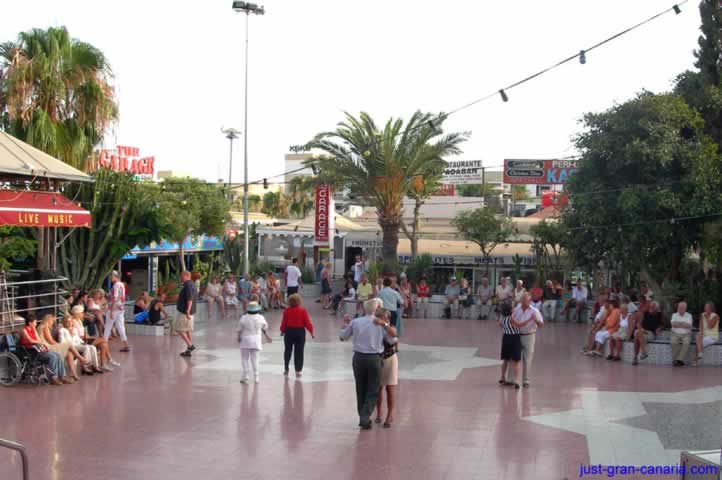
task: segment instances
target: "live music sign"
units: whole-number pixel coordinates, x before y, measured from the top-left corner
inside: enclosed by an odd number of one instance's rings
[[[335,211],[331,187],[328,185],[318,185],[315,191],[315,201],[314,244],[317,246],[332,246],[334,235],[334,221]]]

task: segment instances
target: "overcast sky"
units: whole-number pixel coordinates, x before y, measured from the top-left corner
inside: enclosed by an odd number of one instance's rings
[[[674,0],[554,0],[550,1],[428,0],[267,0],[265,17],[250,17],[249,169],[251,181],[284,172],[283,157],[290,145],[305,143],[316,133],[334,128],[344,112],[368,111],[380,124],[390,116],[407,118],[414,110],[449,111],[528,75],[673,5]],[[140,147],[142,155],[156,155],[156,169],[186,171],[209,180],[228,176],[228,142],[220,133],[221,126],[243,128],[244,17],[231,11],[231,0],[91,0],[2,0],[3,14],[0,18],[0,41],[16,39],[17,32],[35,27],[67,26],[73,36],[103,49],[113,67],[121,119],[105,147],[121,144]],[[682,15],[669,14],[587,55],[587,64],[571,63],[510,92],[508,104],[495,97],[453,116],[446,123],[447,130],[468,130],[473,133],[460,159],[482,159],[487,166],[501,165],[504,158],[551,158],[575,154],[570,140],[580,129],[578,121],[584,112],[603,110],[644,90],[666,91],[677,74],[692,66],[699,24],[697,1],[682,5]],[[233,181],[242,181],[242,143],[236,141]]]

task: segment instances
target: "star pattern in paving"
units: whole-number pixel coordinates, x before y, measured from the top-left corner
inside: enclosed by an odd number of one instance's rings
[[[399,348],[399,378],[413,380],[433,380],[452,381],[456,379],[463,369],[501,365],[499,360],[476,356],[477,348],[428,346],[401,344]],[[304,367],[302,380],[306,382],[353,381],[353,373],[351,368],[352,346],[350,342],[318,342],[309,339],[306,343]],[[197,369],[221,370],[238,372],[240,368],[240,354],[238,349],[217,349],[193,367]],[[261,375],[283,375],[283,339],[278,337],[270,344],[265,344],[260,359],[260,367]],[[293,370],[293,360],[291,360],[291,370]]]
[[[546,426],[577,433],[586,437],[591,464],[616,465],[671,465],[679,463],[681,450],[708,450],[719,449],[721,440],[720,415],[722,408],[722,386],[673,393],[657,392],[615,392],[583,391],[580,395],[580,408],[554,413],[524,417],[524,420]]]
[[[665,450],[705,450],[722,443],[722,402],[715,401],[702,404],[670,403],[646,402],[642,403],[647,415],[620,420],[619,423],[651,431],[656,432]]]

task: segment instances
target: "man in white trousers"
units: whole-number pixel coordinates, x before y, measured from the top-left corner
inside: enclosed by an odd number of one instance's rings
[[[110,337],[114,326],[123,343],[123,348],[119,351],[124,352],[129,352],[130,350],[125,329],[124,320],[124,313],[126,294],[124,285],[120,281],[119,273],[116,271],[111,272],[111,288],[106,322],[105,324],[104,337],[107,342]]]

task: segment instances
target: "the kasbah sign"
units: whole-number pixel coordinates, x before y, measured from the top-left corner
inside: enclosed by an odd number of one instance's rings
[[[98,151],[87,171],[95,171],[101,168],[110,169],[119,172],[127,172],[135,175],[152,177],[154,173],[154,167],[155,157],[151,156],[141,157],[139,148],[119,145],[114,149],[105,149]]]

